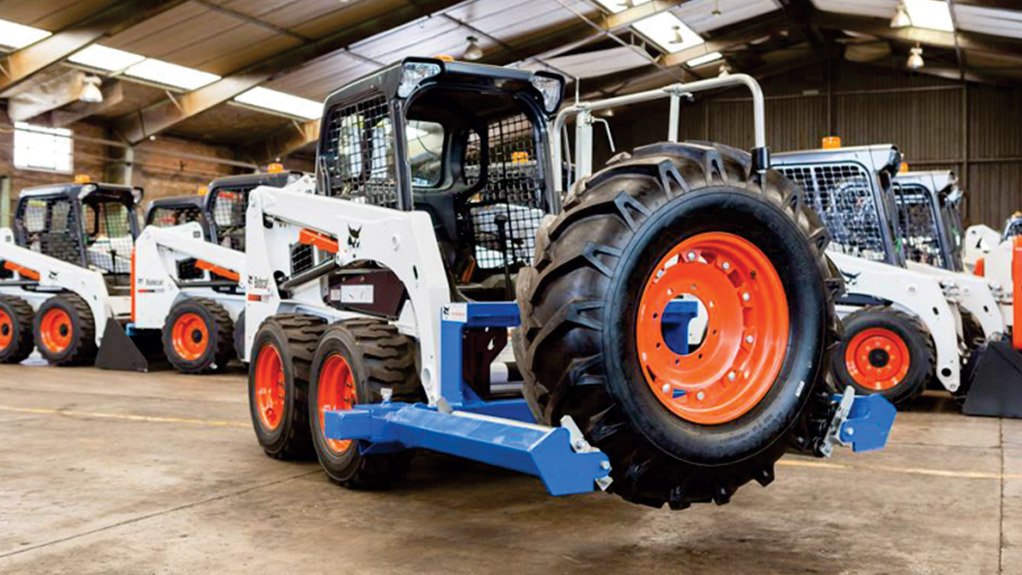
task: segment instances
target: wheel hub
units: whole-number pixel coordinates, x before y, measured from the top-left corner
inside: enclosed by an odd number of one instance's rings
[[[260,349],[256,357],[255,378],[254,386],[255,390],[255,402],[260,421],[264,427],[271,431],[276,430],[280,425],[283,418],[286,395],[285,376],[281,356],[276,347],[271,344],[265,344]]]
[[[184,361],[196,361],[201,359],[207,350],[208,328],[203,317],[198,314],[190,312],[182,314],[174,323],[171,332],[171,340],[174,353]]]
[[[4,312],[0,311],[0,350],[6,349],[13,342],[13,330],[12,321],[9,315]]]
[[[845,366],[853,381],[861,387],[878,391],[890,390],[903,382],[911,365],[911,358],[907,344],[901,336],[889,328],[874,327],[863,330],[853,335],[845,350]]]
[[[40,321],[39,328],[42,346],[50,353],[58,354],[67,350],[72,345],[72,323],[71,316],[61,308],[52,308],[45,312]]]
[[[325,411],[350,410],[357,402],[357,395],[353,372],[349,363],[340,353],[333,353],[324,360],[318,376],[317,406],[319,411],[320,431],[323,435],[325,443],[330,450],[339,454],[348,450],[352,444],[352,440],[342,440],[327,438],[325,434]]]
[[[758,404],[772,387],[786,356],[789,325],[787,297],[780,278],[768,257],[748,240],[730,233],[712,232],[695,235],[677,244],[659,261],[647,281],[640,299],[636,327],[636,341],[638,356],[646,381],[659,401],[676,416],[694,423],[713,425],[729,422],[742,416]],[[667,345],[663,332],[662,316],[667,304],[683,295],[693,296],[701,302],[708,316],[705,336],[697,348],[687,354],[678,354]]]

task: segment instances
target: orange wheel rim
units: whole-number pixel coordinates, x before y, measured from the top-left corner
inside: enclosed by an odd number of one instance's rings
[[[207,350],[209,338],[209,331],[205,321],[201,316],[195,313],[184,313],[174,323],[172,327],[171,339],[174,351],[179,357],[187,361],[194,361],[200,359]]]
[[[275,430],[280,426],[284,412],[286,395],[285,376],[280,353],[273,344],[264,344],[257,353],[255,372],[255,400],[259,418],[263,426],[271,431]]]
[[[340,353],[333,353],[324,360],[318,378],[317,406],[319,411],[320,431],[323,435],[327,447],[335,453],[343,453],[350,448],[352,441],[327,438],[325,434],[325,411],[350,410],[357,402],[357,397],[353,373],[347,360]]]
[[[911,363],[911,357],[907,345],[901,336],[889,329],[876,327],[866,329],[854,335],[847,345],[845,352],[845,365],[853,381],[861,387],[878,391],[884,391],[894,388],[902,382],[907,374]]]
[[[54,308],[45,312],[40,322],[40,337],[43,347],[48,351],[55,354],[62,353],[70,347],[73,337],[73,326],[71,317],[65,310]]]
[[[710,232],[696,235],[676,244],[659,262],[646,283],[639,302],[636,330],[637,353],[645,379],[659,401],[676,416],[697,424],[722,424],[739,418],[758,404],[773,386],[786,355],[789,333],[788,303],[783,284],[769,258],[751,242],[731,233]],[[662,315],[669,302],[684,294],[694,296],[702,302],[707,316],[706,334],[698,348],[687,354],[678,354],[668,346],[663,334]]]
[[[11,317],[4,311],[0,310],[0,351],[8,349],[14,339],[14,326]]]

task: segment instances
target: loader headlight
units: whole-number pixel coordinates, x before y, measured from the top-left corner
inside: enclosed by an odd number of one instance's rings
[[[562,99],[564,83],[562,79],[556,77],[536,74],[532,77],[531,82],[534,87],[539,91],[543,98],[543,103],[544,111],[548,113],[555,113]]]
[[[410,62],[403,65],[401,80],[398,88],[397,95],[402,98],[408,97],[423,80],[441,73],[442,69],[439,64],[426,62]]]

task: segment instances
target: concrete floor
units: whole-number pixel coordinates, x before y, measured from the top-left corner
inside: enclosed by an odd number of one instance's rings
[[[889,447],[879,454],[852,455],[844,450],[829,461],[785,457],[770,488],[746,485],[726,507],[700,506],[680,513],[637,507],[605,494],[550,498],[535,479],[438,455],[417,457],[409,482],[387,493],[348,492],[327,482],[315,463],[284,463],[267,459],[256,444],[248,419],[244,376],[185,377],[167,372],[144,375],[46,367],[0,366],[0,573],[378,573],[654,573],[1022,573],[1022,421],[964,418],[939,398],[925,398],[916,411],[900,415]]]

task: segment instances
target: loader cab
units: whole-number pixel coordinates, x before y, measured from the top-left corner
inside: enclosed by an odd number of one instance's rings
[[[245,220],[249,194],[255,187],[262,186],[283,187],[300,178],[303,173],[295,171],[277,171],[275,172],[246,174],[221,177],[210,182],[202,209],[205,219],[208,223],[208,238],[219,245],[237,251],[245,251]]]
[[[20,193],[14,221],[15,237],[17,245],[103,274],[111,291],[126,290],[130,287],[130,265],[134,242],[139,232],[137,206],[142,197],[142,189],[104,183],[77,183],[29,188]]]
[[[1001,237],[1006,240],[1016,236],[1022,235],[1022,212],[1015,212],[1006,222],[1004,230]]]
[[[147,208],[144,220],[145,226],[170,227],[198,221],[208,238],[208,225],[204,213],[205,197],[197,195],[188,196],[177,196],[160,198],[152,200]]]
[[[899,232],[907,259],[951,271],[964,271],[960,255],[963,238],[963,232],[959,212],[959,207],[963,194],[953,173],[949,171],[920,171],[899,173],[895,179],[893,191],[898,208]]]
[[[520,268],[531,263],[541,218],[560,209],[549,168],[548,122],[563,98],[563,79],[556,75],[475,64],[427,59],[409,59],[350,85],[327,99],[318,155],[317,186],[319,193],[394,209],[424,211],[431,216],[446,268],[459,297],[483,300],[505,300],[514,298],[514,278]]]
[[[856,257],[903,267],[905,262],[904,253],[896,225],[897,208],[892,195],[893,180],[901,161],[901,154],[894,145],[876,145],[779,153],[772,156],[773,167],[799,185],[805,191],[804,202],[821,217],[832,238],[828,248]]]

